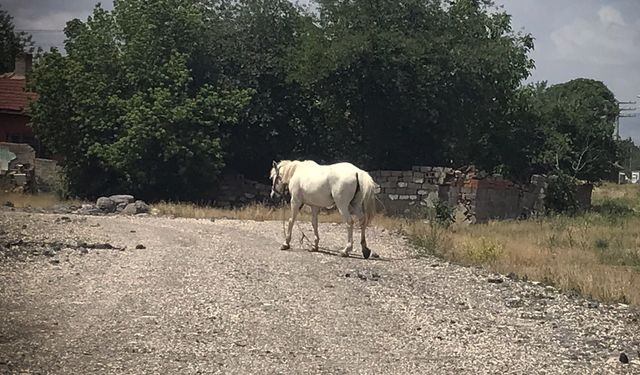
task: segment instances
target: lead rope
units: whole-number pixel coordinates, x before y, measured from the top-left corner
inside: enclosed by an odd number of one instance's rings
[[[299,242],[300,246],[302,246],[306,239],[306,241],[311,248],[315,245],[306,234],[306,232],[301,228],[300,223],[300,217],[296,221],[296,225],[301,234]],[[281,208],[281,217],[283,236],[286,240],[287,235],[286,222],[287,222],[286,215],[286,202],[284,199]],[[318,246],[318,249],[330,252],[331,251],[329,248]]]

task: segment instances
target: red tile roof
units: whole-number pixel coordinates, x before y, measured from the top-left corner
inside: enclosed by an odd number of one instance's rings
[[[29,98],[35,99],[38,96],[34,93],[25,91],[26,81],[24,76],[16,75],[13,73],[8,73],[0,75],[0,110],[22,111],[27,105]]]

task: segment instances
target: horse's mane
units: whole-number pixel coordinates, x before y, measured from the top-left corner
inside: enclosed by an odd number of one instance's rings
[[[280,175],[283,183],[288,183],[295,172],[296,168],[305,161],[293,160],[282,160],[277,164]],[[272,175],[276,172],[272,171]]]

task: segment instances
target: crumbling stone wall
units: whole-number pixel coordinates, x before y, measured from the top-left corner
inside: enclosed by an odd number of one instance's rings
[[[60,183],[61,173],[60,169],[57,164],[55,160],[36,158],[35,161],[35,173],[36,185],[39,191],[49,191],[55,187]]]
[[[517,184],[498,175],[489,175],[471,168],[464,170],[440,167],[415,166],[409,171],[388,170],[378,170],[369,172],[379,186],[377,195],[382,211],[387,214],[414,217],[423,217],[438,205],[443,204],[454,210],[457,222],[478,223],[495,220],[526,218],[545,211],[545,192],[547,188],[547,177],[534,175],[527,184]],[[249,180],[240,175],[227,175],[223,177],[215,203],[220,206],[230,207],[252,202],[269,202],[270,185]],[[592,185],[578,185],[578,200],[581,207],[585,209],[590,208]]]
[[[231,207],[253,202],[268,202],[271,189],[270,185],[246,179],[242,174],[228,174],[223,176],[219,185],[219,189],[215,201],[215,205],[222,207]]]
[[[18,143],[0,142],[0,148],[6,149],[15,154],[16,158],[9,163],[9,169],[15,169],[18,164],[24,165],[28,168],[32,168],[35,164],[36,154],[34,149],[30,145]]]
[[[378,198],[383,206],[383,210],[388,214],[394,215],[417,214],[426,208],[433,208],[440,201],[453,207],[457,204],[460,188],[458,181],[463,174],[450,168],[417,166],[408,171],[395,171],[383,170],[371,171],[370,174],[379,186]]]
[[[0,142],[0,149],[7,150],[16,156],[9,162],[8,169],[0,178],[3,191],[14,191],[27,192],[48,191],[52,189],[59,180],[59,172],[56,161],[36,158],[35,150],[29,144]]]
[[[439,204],[445,204],[455,211],[457,220],[472,223],[478,223],[493,220],[525,218],[535,214],[544,212],[545,191],[547,187],[547,180],[544,176],[534,175],[528,184],[517,184],[498,175],[488,175],[470,168],[464,171],[438,167],[414,166],[411,171],[372,171],[371,175],[380,187],[378,197],[386,213],[392,215],[415,216],[424,215],[427,210]],[[581,209],[590,208],[592,186],[588,184],[578,186],[578,199]]]

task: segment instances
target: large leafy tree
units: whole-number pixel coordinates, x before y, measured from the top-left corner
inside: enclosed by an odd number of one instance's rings
[[[472,163],[491,168],[510,159],[498,145],[511,138],[514,124],[505,120],[513,95],[533,65],[527,54],[533,46],[531,36],[512,32],[508,14],[493,11],[490,2],[471,0],[441,1],[435,0],[367,1],[317,0],[319,17],[299,37],[299,45],[292,60],[294,65],[292,77],[312,87],[320,98],[318,105],[322,108],[329,133],[333,135],[331,147],[339,157],[348,158],[375,168],[403,167],[413,164],[461,164]]]
[[[20,32],[15,31],[15,27],[13,21],[13,17],[5,10],[0,7],[0,73],[10,72],[14,70],[15,59],[18,54],[25,51],[32,52],[34,47],[31,37],[28,33],[22,31]]]
[[[228,161],[229,167],[250,175],[264,177],[272,159],[299,157],[314,157],[315,135],[323,128],[313,115],[313,94],[298,83],[289,79],[289,56],[306,18],[301,9],[288,0],[207,0],[209,19],[220,26],[209,30],[208,47],[214,60],[208,64],[236,86],[252,88],[255,92],[238,124],[227,129],[229,154]]]
[[[618,166],[620,170],[625,172],[630,175],[631,171],[636,171],[640,169],[640,148],[635,144],[631,138],[618,141],[618,146],[620,151],[619,155]]]
[[[552,170],[563,173],[575,178],[591,181],[597,181],[615,176],[618,169],[615,163],[619,158],[619,148],[614,138],[614,123],[619,111],[615,96],[602,82],[589,79],[576,79],[571,81],[542,89],[538,104],[541,121],[545,127],[547,141],[541,159]]]
[[[66,57],[55,51],[44,55],[33,71],[33,87],[41,97],[31,107],[34,129],[39,137],[51,150],[64,158],[64,166],[72,193],[87,196],[123,191],[139,194],[147,199],[199,199],[211,192],[217,176],[224,166],[223,136],[220,129],[236,122],[251,93],[247,90],[239,90],[204,72],[200,64],[206,18],[202,5],[198,1],[150,0],[114,1],[114,10],[110,12],[97,7],[86,22],[72,20],[66,27]]]

